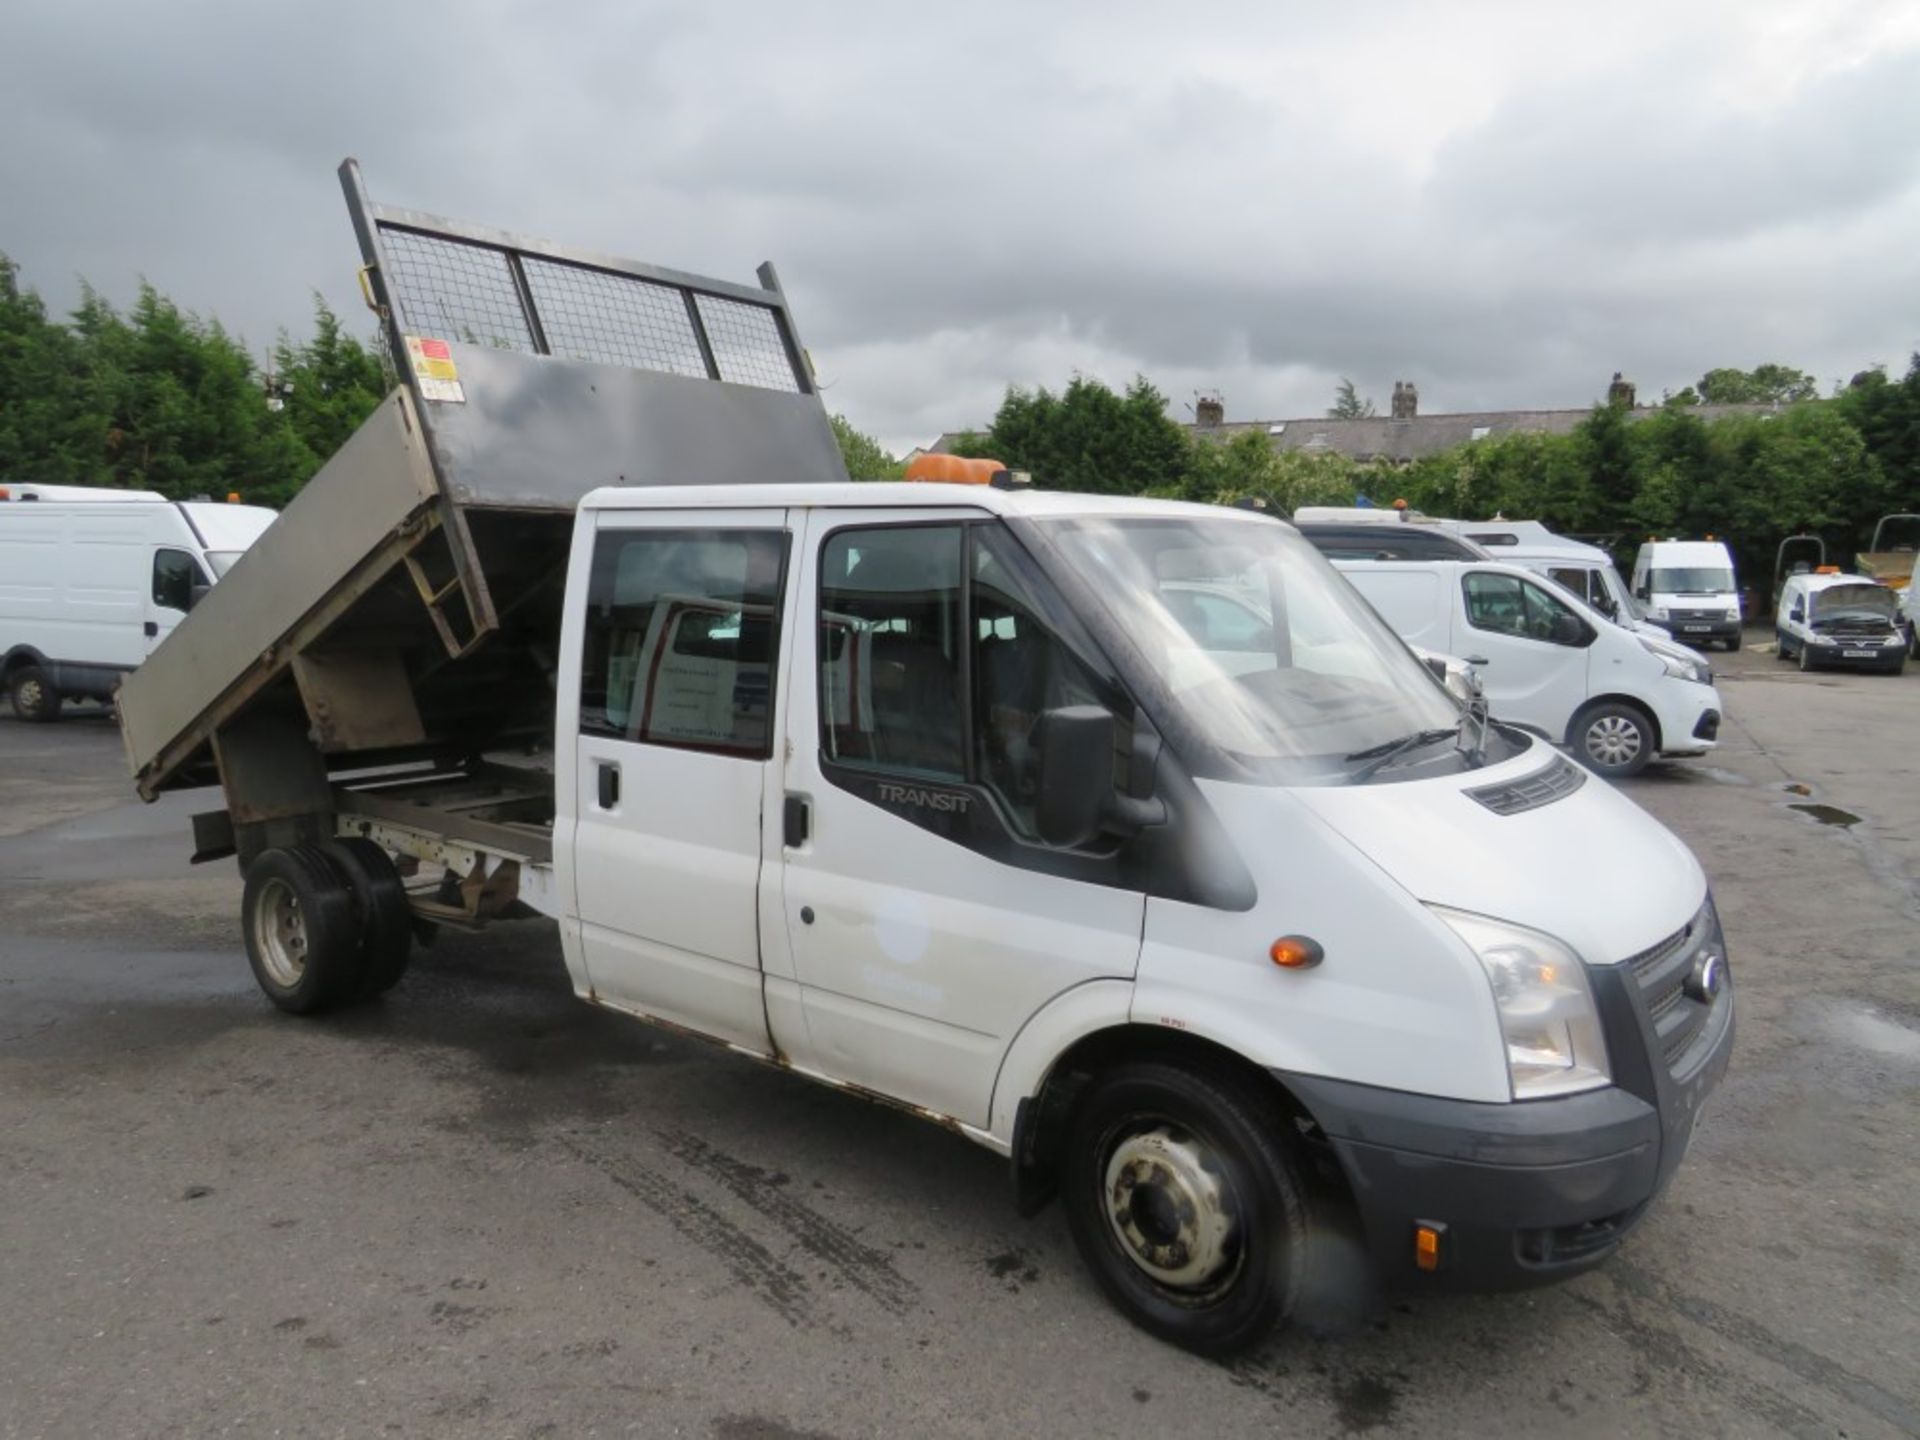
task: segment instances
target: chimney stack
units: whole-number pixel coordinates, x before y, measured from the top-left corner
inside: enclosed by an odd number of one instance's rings
[[[1391,403],[1391,419],[1402,420],[1415,418],[1417,414],[1418,393],[1415,384],[1409,381],[1395,381]]]
[[[1622,373],[1615,371],[1607,391],[1607,404],[1612,407],[1632,409],[1636,406],[1636,388],[1634,384],[1623,379]]]
[[[1224,423],[1224,401],[1219,395],[1204,395],[1197,397],[1195,405],[1196,430],[1210,430],[1217,429]]]

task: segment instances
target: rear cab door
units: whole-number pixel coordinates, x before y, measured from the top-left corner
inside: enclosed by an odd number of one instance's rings
[[[556,836],[562,892],[574,898],[565,933],[576,986],[595,1000],[685,1027],[761,1055],[772,1054],[762,995],[759,926],[763,809],[774,764],[775,682],[783,634],[791,537],[786,510],[608,510],[586,512],[576,528],[561,656],[562,682],[556,729]]]

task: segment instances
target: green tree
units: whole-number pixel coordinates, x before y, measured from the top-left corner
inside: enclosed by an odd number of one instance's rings
[[[1803,371],[1776,363],[1766,363],[1746,372],[1735,368],[1719,368],[1708,371],[1694,388],[1701,402],[1711,404],[1746,403],[1791,403],[1814,399],[1818,394],[1817,381]]]
[[[905,467],[904,462],[894,458],[876,440],[860,431],[843,415],[837,414],[829,419],[848,474],[854,480],[885,480],[902,478]]]
[[[395,377],[385,349],[376,341],[364,345],[346,332],[319,294],[314,294],[314,329],[311,338],[297,345],[282,331],[272,353],[272,373],[266,377],[270,407],[276,401],[292,432],[316,467],[332,456],[395,386]]]
[[[1250,498],[1262,499],[1273,513],[1285,517],[1303,505],[1352,504],[1365,470],[1343,456],[1277,452],[1266,435],[1258,429],[1237,431],[1222,441],[1195,436],[1184,482],[1176,486],[1162,487],[1153,492],[1175,498],[1224,504]]]
[[[1359,396],[1355,384],[1349,377],[1341,376],[1337,386],[1335,403],[1327,412],[1328,418],[1343,419],[1360,419],[1373,417],[1376,411],[1372,399]]]
[[[1193,449],[1185,430],[1166,415],[1166,397],[1140,376],[1120,395],[1098,380],[1077,375],[1059,395],[1046,389],[1009,388],[989,430],[960,436],[954,447],[957,454],[997,458],[1012,469],[1029,471],[1038,485],[1061,490],[1141,494],[1183,484]]]

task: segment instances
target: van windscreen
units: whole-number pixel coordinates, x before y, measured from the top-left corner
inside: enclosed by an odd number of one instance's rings
[[[1653,592],[1663,594],[1725,594],[1735,589],[1732,569],[1718,566],[1656,568],[1652,571],[1651,588]]]

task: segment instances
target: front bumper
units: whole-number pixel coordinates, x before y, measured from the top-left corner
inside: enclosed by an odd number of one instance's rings
[[[1669,1182],[1688,1148],[1702,1103],[1725,1072],[1733,1045],[1733,997],[1730,983],[1717,994],[1674,1054],[1673,1005],[1649,997],[1631,962],[1588,968],[1613,1061],[1614,1085],[1566,1097],[1500,1104],[1448,1100],[1304,1075],[1274,1072],[1313,1116],[1337,1156],[1351,1190],[1375,1271],[1389,1288],[1401,1290],[1495,1290],[1549,1283],[1590,1268],[1610,1256]],[[1422,1225],[1441,1228],[1439,1265],[1429,1272],[1415,1266],[1414,1233]],[[1689,965],[1703,942],[1722,946],[1710,908],[1702,938],[1686,956],[1651,957],[1656,968]]]
[[[1741,640],[1743,633],[1741,620],[1724,618],[1705,619],[1690,617],[1648,618],[1649,622],[1665,631],[1674,639],[1688,644],[1719,643]]]
[[[1902,643],[1890,645],[1881,643],[1877,637],[1870,643],[1848,643],[1844,641],[1827,643],[1805,642],[1811,662],[1821,668],[1869,671],[1890,671],[1900,668],[1907,656],[1909,647],[1902,636]],[[1867,655],[1859,654],[1864,650],[1873,651]]]

